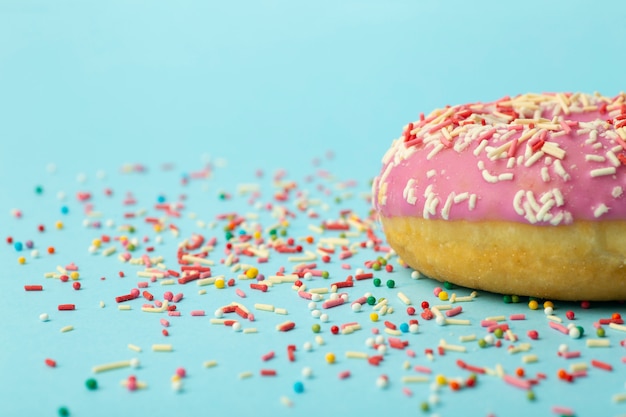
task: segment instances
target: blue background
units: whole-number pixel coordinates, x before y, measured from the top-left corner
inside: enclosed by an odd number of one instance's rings
[[[219,2],[185,1],[5,1],[0,2],[0,235],[34,240],[43,257],[18,266],[17,254],[9,244],[0,248],[0,292],[5,295],[4,324],[0,327],[1,415],[55,415],[58,406],[66,404],[74,415],[132,415],[173,412],[189,415],[253,412],[262,415],[316,414],[332,411],[349,415],[378,412],[418,413],[418,404],[428,398],[428,386],[416,386],[414,398],[405,398],[396,379],[388,391],[378,391],[373,381],[382,373],[399,376],[405,356],[395,353],[381,370],[342,360],[341,368],[327,367],[322,358],[325,351],[365,350],[366,330],[316,350],[310,362],[317,376],[300,396],[290,390],[304,362],[290,367],[282,354],[278,377],[268,385],[259,376],[240,382],[235,375],[244,370],[258,371],[260,354],[291,344],[291,338],[276,339],[272,322],[258,321],[259,335],[231,334],[186,316],[171,339],[176,354],[153,354],[148,347],[163,340],[156,319],[133,312],[117,312],[112,298],[132,285],[113,280],[122,265],[87,254],[86,246],[103,231],[84,230],[82,208],[73,197],[77,190],[92,190],[96,207],[121,222],[121,198],[131,190],[148,209],[160,193],[173,200],[183,192],[195,197],[193,209],[208,221],[223,210],[249,210],[244,198],[222,203],[215,197],[220,190],[232,191],[237,183],[255,181],[254,170],[285,168],[297,181],[314,172],[313,157],[340,179],[358,179],[358,192],[367,192],[369,180],[378,172],[381,156],[406,122],[443,105],[489,100],[520,93],[550,91],[599,91],[609,97],[624,89],[626,5],[619,1],[529,1],[521,3],[494,1],[241,1]],[[530,412],[547,415],[554,404],[574,407],[578,415],[595,415],[594,407],[606,408],[607,416],[624,413],[623,405],[611,403],[610,394],[623,391],[623,372],[596,373],[571,385],[556,381],[556,370],[569,364],[556,361],[555,346],[572,341],[548,329],[540,311],[518,327],[520,335],[528,328],[545,329],[546,339],[533,351],[543,359],[533,369],[547,373],[552,381],[537,389],[538,400],[532,404],[518,391],[488,377],[474,390],[441,394],[443,401],[431,411],[443,415],[516,415]],[[126,343],[142,345],[140,377],[151,385],[149,391],[129,394],[117,386],[125,371],[102,375],[98,392],[87,392],[82,384],[93,364],[132,357]],[[43,294],[24,294],[22,284],[43,282],[43,272],[73,261],[80,265],[84,289],[77,293],[46,281]],[[499,297],[487,295],[467,313],[474,322],[494,313],[529,312],[525,305],[503,305]],[[294,320],[305,323],[291,337],[294,343],[312,339],[307,310],[285,289],[284,303]],[[452,330],[423,325],[422,333],[410,342],[424,365],[423,348],[434,347],[441,337],[457,339]],[[182,189],[179,178],[220,157],[229,162],[209,180]],[[409,280],[405,270],[393,276],[403,291],[428,300],[435,283]],[[190,375],[180,396],[169,388],[169,378],[177,366],[186,366]],[[67,297],[88,306],[68,319],[52,310]],[[581,313],[589,333],[596,318],[605,317],[622,306],[608,305]],[[585,357],[609,360],[619,369],[619,334],[613,334],[613,348]],[[142,163],[150,168],[146,175],[120,175],[124,163]],[[490,350],[468,354],[468,360],[491,365]],[[450,359],[437,366],[446,375],[462,374]],[[213,292],[211,306],[232,301],[232,294]],[[293,235],[306,235],[308,220],[294,222]],[[48,355],[57,357],[60,366],[52,371],[41,364]],[[360,200],[345,204],[366,216],[368,205]],[[352,369],[354,376],[346,382],[335,378],[339,369]],[[201,369],[202,360],[219,358],[216,369]],[[521,364],[518,357],[503,355],[509,370]],[[295,401],[293,410],[282,406],[278,400],[283,394]],[[102,194],[103,187],[114,188],[116,199],[107,201]],[[43,255],[48,244],[59,248],[58,258]],[[185,309],[206,308],[197,295]],[[78,329],[62,336],[57,329],[71,323]],[[194,230],[192,221],[181,219],[186,236]],[[37,316],[46,310],[54,319],[40,324]],[[174,172],[160,171],[161,163],[174,163]],[[174,250],[176,242],[170,238],[161,251]],[[25,217],[17,221],[10,212],[21,208]],[[65,230],[54,231],[54,221],[63,219]],[[264,188],[269,201],[272,181],[266,178]],[[68,194],[67,203],[55,198],[58,190]],[[45,193],[36,197],[32,188],[43,184]],[[69,204],[70,214],[63,218],[58,208]],[[35,230],[41,222],[49,230],[42,235]],[[54,175],[45,170],[52,162],[58,169]],[[86,175],[86,183],[76,182],[78,173]],[[345,273],[335,265],[335,277]],[[108,308],[96,308],[102,298]],[[133,269],[126,272],[135,281]]]

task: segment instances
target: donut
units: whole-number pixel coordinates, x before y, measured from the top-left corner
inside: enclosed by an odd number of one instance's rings
[[[504,294],[563,300],[626,300],[626,94],[608,97],[599,94],[569,93],[529,93],[485,103],[479,102],[440,108],[407,125],[382,158],[382,169],[372,183],[372,204],[389,244],[406,265],[431,278],[466,287]]]

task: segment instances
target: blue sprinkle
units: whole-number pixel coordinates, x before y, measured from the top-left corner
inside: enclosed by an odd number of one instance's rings
[[[166,197],[162,195],[159,195],[157,198],[157,202],[160,203],[164,203],[166,201]]]
[[[15,242],[14,245],[15,250],[18,251],[22,251],[23,247],[23,244],[20,242]]]
[[[302,382],[299,381],[295,383],[293,387],[295,392],[298,393],[302,393],[304,390],[304,386]]]
[[[399,328],[403,333],[407,333],[409,330],[409,325],[406,323],[401,323],[399,327]]]
[[[64,214],[64,215],[69,213],[69,208],[66,206],[62,206],[61,209],[61,213]]]

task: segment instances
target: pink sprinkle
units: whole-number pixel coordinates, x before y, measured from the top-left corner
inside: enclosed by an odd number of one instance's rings
[[[338,306],[344,304],[345,300],[341,297],[338,298],[333,300],[329,300],[325,301],[322,305],[323,308],[326,309]]]
[[[261,357],[261,358],[263,361],[267,361],[274,358],[275,357],[275,353],[274,351],[270,351]]]
[[[172,300],[174,302],[179,302],[181,299],[182,301],[183,295],[184,297],[183,293],[179,293],[175,295]]]
[[[347,370],[339,373],[339,378],[341,379],[345,379],[350,377],[351,375],[350,371],[347,371]]]
[[[510,315],[509,319],[512,320],[525,320],[525,314],[512,314],[514,315]]]
[[[488,327],[493,326],[498,324],[498,322],[493,320],[481,320],[481,326],[484,327]]]
[[[567,335],[569,334],[569,330],[564,326],[558,323],[551,321],[548,323],[550,327],[561,332]]]
[[[558,355],[566,359],[569,359],[576,358],[580,357],[581,353],[580,351],[567,351],[565,352],[559,352]]]
[[[591,360],[591,365],[597,368],[602,369],[608,371],[612,371],[613,369],[613,367],[609,364],[608,363],[597,360]]]
[[[375,335],[379,334],[379,332],[378,328],[372,328],[371,330],[372,334],[376,334]]]
[[[407,356],[414,358],[416,355],[414,351],[410,349],[407,349],[406,352]]]
[[[408,397],[412,397],[413,396],[413,392],[408,388],[407,387],[403,387],[403,390],[402,390],[404,394]]]
[[[432,372],[432,370],[426,366],[416,365],[414,368],[415,371],[421,373],[431,374]]]
[[[177,316],[177,317],[181,315],[182,314],[178,311],[168,311],[168,316]]]
[[[205,311],[203,310],[194,310],[190,312],[191,316],[203,316],[205,315]]]
[[[149,285],[150,284],[146,281],[141,281],[137,283],[137,286],[140,288],[147,288]]]
[[[242,290],[238,288],[235,292],[239,297],[244,298],[246,297],[246,295]]]
[[[553,406],[551,411],[555,414],[565,416],[573,416],[575,415],[574,411],[570,408],[565,407],[561,406]]]
[[[529,381],[510,375],[506,374],[503,376],[503,380],[507,383],[518,388],[527,390],[531,388],[531,384]]]
[[[462,307],[460,306],[458,306],[446,311],[446,313],[445,313],[447,317],[452,317],[457,315],[461,313],[462,311]]]
[[[350,270],[351,268],[352,267],[348,264],[345,263],[341,264],[341,268],[343,269]]]
[[[169,327],[170,324],[169,321],[163,318],[162,319],[161,317],[160,322],[164,327]]]

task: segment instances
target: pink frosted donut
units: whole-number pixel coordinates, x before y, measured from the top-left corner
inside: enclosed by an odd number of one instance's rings
[[[373,183],[373,202],[388,241],[404,262],[429,277],[473,288],[502,293],[568,300],[609,300],[626,299],[626,124],[626,93],[610,98],[598,94],[546,93],[505,97],[492,103],[473,103],[442,108],[407,125],[382,158],[383,168]]]

